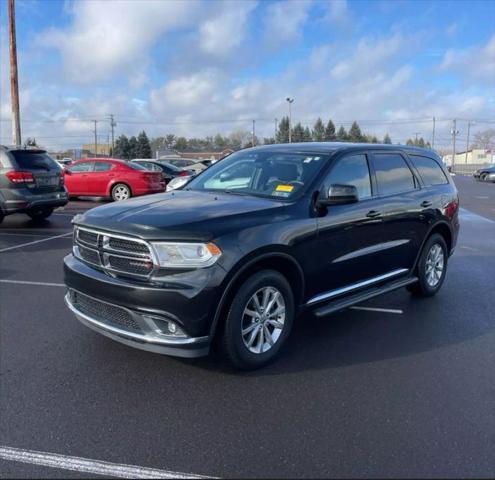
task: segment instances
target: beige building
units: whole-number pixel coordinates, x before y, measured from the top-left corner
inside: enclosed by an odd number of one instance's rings
[[[495,162],[495,152],[490,150],[478,149],[471,149],[467,151],[456,152],[454,165],[469,164],[490,164]],[[453,154],[447,154],[442,157],[445,164],[452,167],[453,161]]]
[[[96,155],[99,156],[107,156],[107,158],[110,154],[110,146],[107,144],[103,143],[101,144],[97,144],[97,150]],[[95,144],[93,143],[88,143],[90,144],[86,144],[82,145],[82,150],[88,152],[88,156],[87,154],[86,157],[90,157],[95,155]]]

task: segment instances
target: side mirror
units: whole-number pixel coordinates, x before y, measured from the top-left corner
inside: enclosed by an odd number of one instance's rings
[[[70,175],[72,174],[71,170],[67,168],[65,168],[64,171],[65,174]]]
[[[318,204],[321,206],[326,206],[348,204],[358,202],[359,196],[356,186],[352,185],[332,184],[328,189],[323,191],[320,195],[318,199]]]
[[[229,180],[233,177],[232,176],[231,174],[227,172],[224,172],[220,174],[219,179],[220,182],[224,182]]]

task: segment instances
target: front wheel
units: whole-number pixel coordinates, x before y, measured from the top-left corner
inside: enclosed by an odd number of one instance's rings
[[[234,367],[245,370],[252,370],[266,365],[276,357],[286,341],[291,331],[294,318],[294,299],[292,290],[286,278],[281,274],[273,270],[264,270],[251,275],[239,289],[233,300],[225,321],[222,342],[222,348],[228,360]]]
[[[443,237],[439,234],[433,234],[426,242],[420,257],[417,268],[418,282],[409,286],[409,290],[413,293],[419,296],[428,297],[435,295],[440,289],[444,281],[447,269],[448,257],[448,251],[446,243]]]
[[[36,221],[40,221],[45,219],[49,217],[53,212],[54,208],[36,208],[26,212],[28,216],[32,219]]]
[[[114,185],[111,191],[111,196],[114,201],[121,201],[126,200],[131,197],[131,192],[130,188],[126,185],[121,183],[117,183],[119,184]]]

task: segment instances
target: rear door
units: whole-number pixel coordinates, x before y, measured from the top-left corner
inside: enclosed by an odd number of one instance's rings
[[[78,162],[66,169],[65,180],[65,184],[70,195],[88,195],[88,175],[93,169],[93,162]]]
[[[88,187],[88,194],[98,196],[103,196],[107,195],[108,190],[108,186],[112,179],[115,175],[114,170],[114,166],[112,163],[103,161],[95,161],[93,171],[89,172],[87,177]]]
[[[10,152],[15,161],[17,170],[31,173],[35,182],[28,185],[29,190],[34,194],[40,194],[58,191],[62,189],[63,179],[62,181],[63,172],[60,166],[45,152],[25,150],[14,150]]]
[[[424,199],[419,180],[404,154],[398,151],[378,151],[371,153],[372,165],[376,179],[377,190],[381,204],[383,220],[383,234],[391,246],[387,251],[386,260],[387,266],[390,270],[401,269],[410,269],[413,265],[418,251],[427,229],[428,220],[422,213],[421,203]]]

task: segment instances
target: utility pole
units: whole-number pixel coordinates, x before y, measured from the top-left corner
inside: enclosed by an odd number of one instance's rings
[[[94,128],[93,132],[94,134],[94,139],[95,157],[99,156],[98,155],[97,150],[98,145],[97,140],[97,120],[92,120],[92,121],[94,124]]]
[[[252,147],[256,146],[255,145],[255,120],[252,120]]]
[[[434,149],[435,139],[435,126],[436,120],[434,116],[433,118],[433,122],[432,139],[432,149]]]
[[[286,100],[288,102],[289,108],[289,143],[291,143],[291,135],[292,125],[291,110],[291,106],[294,101],[294,99],[289,97],[287,97]]]
[[[415,132],[415,144],[417,147],[418,143],[418,135],[422,132]]]
[[[8,0],[9,41],[10,63],[10,77],[11,97],[12,119],[12,143],[19,147],[21,144],[20,110],[19,105],[18,78],[16,41],[15,16],[14,0]]]
[[[454,171],[455,164],[456,148],[456,137],[459,132],[456,129],[456,119],[454,119],[453,122],[453,127],[451,131],[451,132],[453,136],[453,147],[452,166],[452,171]]]
[[[112,153],[112,157],[113,155],[115,145],[114,140],[114,127],[117,125],[115,121],[114,120],[114,115],[112,114],[110,114],[110,118],[111,136]]]
[[[471,123],[475,123],[474,122],[468,121],[467,132],[466,150],[465,155],[465,164],[467,164],[468,152],[469,148],[470,130]]]

